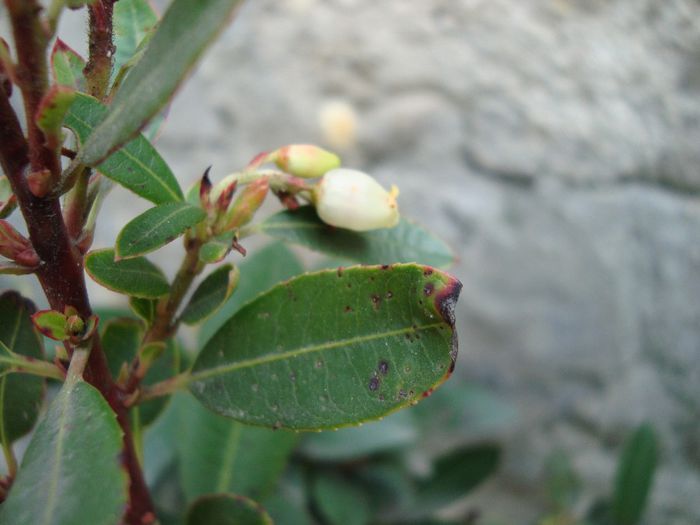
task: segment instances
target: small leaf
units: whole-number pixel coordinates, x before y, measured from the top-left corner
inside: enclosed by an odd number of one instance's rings
[[[118,71],[125,63],[131,59],[144,38],[155,26],[158,21],[158,17],[150,3],[146,0],[121,0],[114,5],[113,17],[115,53],[114,58],[114,71]]]
[[[332,428],[372,420],[419,401],[450,376],[457,354],[453,311],[461,286],[458,280],[431,268],[407,264],[382,267],[355,267],[340,271],[325,271],[301,276],[276,286],[241,309],[209,340],[193,366],[190,389],[205,406],[216,412],[250,424],[298,429]]]
[[[36,422],[44,394],[44,380],[39,377],[13,373],[0,376],[0,438],[4,445],[8,445],[29,432]],[[41,340],[32,323],[31,316],[36,310],[35,305],[12,290],[0,295],[0,341],[8,349],[17,354],[37,359],[43,359],[43,349]]]
[[[415,508],[411,515],[427,516],[458,500],[483,482],[494,473],[498,466],[501,454],[500,448],[493,444],[471,445],[443,455],[435,463],[432,476],[419,484],[415,502]]]
[[[155,318],[156,312],[157,301],[152,299],[147,299],[135,297],[129,297],[129,305],[133,312],[150,325]]]
[[[83,71],[86,64],[84,59],[76,52],[60,39],[57,39],[52,50],[51,57],[51,67],[54,80],[56,84],[69,87],[81,91],[85,91],[85,81]]]
[[[229,298],[235,287],[239,278],[239,270],[231,265],[226,264],[218,268],[203,280],[194,293],[181,315],[181,320],[188,325],[192,325],[202,321],[214,313]]]
[[[144,333],[144,328],[143,323],[135,319],[125,318],[119,318],[108,321],[104,326],[101,337],[102,346],[106,356],[108,365],[110,372],[113,377],[118,377],[122,366],[131,362],[138,350]]]
[[[202,497],[193,504],[188,511],[186,525],[273,525],[272,520],[262,506],[250,499],[242,496],[230,494],[216,494]]]
[[[231,250],[231,241],[224,242],[219,240],[212,240],[207,242],[200,248],[199,259],[206,264],[213,264],[219,262],[224,259]]]
[[[64,314],[51,310],[44,310],[36,313],[32,316],[32,320],[35,326],[44,336],[57,341],[63,341],[69,339],[69,334],[67,330],[67,319]]]
[[[170,202],[150,209],[135,218],[126,225],[117,237],[115,254],[121,259],[131,258],[151,252],[167,244],[177,238],[189,228],[202,221],[206,216],[205,212],[199,208],[183,202]]]
[[[324,522],[333,525],[365,525],[370,522],[371,517],[367,493],[358,486],[337,475],[329,474],[319,474],[314,481],[312,491],[315,503],[321,515],[325,518]]]
[[[42,99],[37,111],[36,118],[37,125],[45,134],[50,147],[55,148],[59,146],[62,142],[62,133],[61,129],[67,113],[77,94],[74,89],[65,86],[55,85],[49,90]]]
[[[0,220],[8,217],[17,206],[17,201],[9,181],[6,176],[0,176]]]
[[[255,498],[263,498],[268,495],[282,472],[299,436],[294,433],[247,426],[212,413],[204,408],[188,395],[182,406],[180,432],[178,439],[181,480],[186,498],[190,501],[208,493],[233,492]]]
[[[400,262],[417,262],[439,268],[449,267],[454,262],[454,257],[448,246],[441,240],[417,225],[402,218],[396,227],[360,233],[328,226],[320,220],[312,206],[304,206],[295,211],[283,211],[270,217],[258,226],[259,230],[279,240],[296,243],[316,251],[364,264],[378,264]]]
[[[142,197],[156,204],[183,201],[183,195],[175,177],[169,167],[151,144],[143,136],[139,135],[97,166],[98,170],[110,179]],[[71,106],[66,118],[65,125],[75,133],[83,145],[90,136],[96,124],[101,120],[107,111],[106,107],[89,95],[79,93]]]
[[[0,508],[0,525],[74,525],[78,523],[89,523],[93,525],[112,525],[120,521],[127,502],[127,475],[120,462],[122,446],[122,432],[110,407],[97,390],[81,380],[65,384],[50,406],[45,417],[38,426],[26,451],[20,470],[7,499]]]
[[[240,4],[242,0],[210,0],[206,2],[199,0],[174,0],[160,22],[142,57],[129,73],[115,96],[107,114],[85,144],[79,155],[79,161],[89,165],[97,165],[111,153],[134,136],[168,101],[206,47],[227,23],[235,7]]]
[[[91,252],[86,257],[85,266],[87,272],[93,280],[105,287],[116,292],[143,298],[157,298],[167,294],[170,288],[168,283],[162,271],[144,257],[139,257],[115,262],[113,249],[104,249]]]
[[[652,486],[657,462],[658,451],[657,441],[653,427],[649,424],[644,424],[639,426],[631,437],[626,442],[618,467],[612,505],[612,515],[615,525],[634,525],[640,522],[644,512],[650,490]]]
[[[236,291],[222,307],[207,320],[200,330],[200,341],[205,342],[244,304],[281,281],[296,276],[303,272],[303,268],[294,253],[282,243],[273,243],[254,252],[243,260],[239,267],[241,275]]]

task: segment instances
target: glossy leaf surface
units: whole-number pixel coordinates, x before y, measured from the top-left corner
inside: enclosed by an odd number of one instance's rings
[[[620,461],[616,477],[612,506],[612,515],[615,525],[634,525],[640,522],[646,506],[648,495],[652,485],[658,457],[657,442],[653,427],[647,423],[638,428],[626,443]]]
[[[214,313],[229,297],[238,278],[237,274],[232,265],[223,265],[210,274],[202,281],[193,294],[189,302],[182,313],[181,318],[184,323],[189,324],[195,324],[202,321]]]
[[[140,196],[156,204],[183,200],[182,192],[171,170],[149,141],[142,136],[138,135],[95,167],[107,177]],[[78,137],[82,145],[91,137],[95,127],[107,113],[107,108],[91,96],[79,93],[70,108],[65,123]]]
[[[132,296],[144,298],[156,298],[169,293],[169,285],[162,271],[152,263],[143,257],[139,257],[115,262],[113,249],[104,249],[91,252],[86,258],[86,270],[92,279],[103,286],[114,291]]]
[[[380,267],[354,267],[341,271],[325,271],[301,276],[276,286],[241,309],[210,339],[194,364],[190,389],[203,404],[216,412],[251,424],[298,429],[332,428],[375,419],[419,401],[450,376],[457,356],[453,311],[461,286],[457,280],[432,268],[411,264]]]
[[[109,111],[85,144],[80,154],[80,160],[89,165],[96,165],[137,133],[168,101],[203,51],[229,20],[234,9],[242,0],[174,0],[160,22],[143,55],[129,73],[112,101]]]
[[[360,233],[328,226],[320,220],[312,206],[304,206],[295,211],[283,211],[272,216],[258,226],[259,230],[279,240],[296,243],[316,251],[364,264],[382,264],[400,262],[417,262],[440,268],[446,268],[452,264],[454,257],[448,246],[441,240],[419,226],[402,218],[396,227]]]
[[[230,494],[218,494],[200,498],[190,508],[187,515],[186,525],[273,525],[272,521],[266,511],[256,502],[246,497]]]
[[[120,463],[122,435],[114,414],[100,393],[87,383],[80,380],[65,384],[50,406],[45,417],[38,426],[26,451],[18,476],[11,489],[8,498],[0,508],[0,525],[74,525],[78,523],[89,523],[93,525],[113,525],[120,521],[127,501],[127,476]]]
[[[8,445],[31,430],[35,423],[40,409],[44,392],[44,381],[41,377],[12,373],[0,375],[0,441]],[[42,341],[32,325],[31,316],[36,311],[33,303],[12,290],[0,295],[0,340],[6,348],[15,353],[38,359],[43,357]]]
[[[288,458],[299,437],[297,433],[248,426],[212,413],[189,396],[182,406],[182,418],[181,431],[178,441],[182,485],[188,501],[206,494],[231,492],[259,499],[267,495],[274,485],[285,466]]]
[[[125,259],[145,254],[164,246],[178,237],[191,227],[202,221],[207,216],[202,209],[183,202],[173,202],[162,204],[146,211],[129,222],[121,231],[116,240],[115,252],[117,257]]]

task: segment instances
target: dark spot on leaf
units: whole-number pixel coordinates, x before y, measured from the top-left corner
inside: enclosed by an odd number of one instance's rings
[[[278,430],[283,427],[281,421],[277,421],[273,424],[272,429],[274,430]]]
[[[433,274],[433,269],[431,268],[425,268],[423,275],[427,277]]]
[[[432,387],[422,393],[422,397],[425,398],[429,397],[433,392],[434,390]]]
[[[342,277],[343,273],[343,267],[341,266],[340,265],[337,269],[337,275],[339,278]]]
[[[371,300],[373,304],[374,309],[377,310],[379,309],[381,302],[381,298],[377,295],[376,294],[371,296]]]
[[[387,375],[389,369],[389,365],[387,361],[383,360],[379,362],[378,369],[379,373],[383,375]]]
[[[353,311],[352,307],[351,307],[347,305],[346,305],[344,309],[345,313],[349,313]]]
[[[381,393],[378,397],[378,398],[380,401],[384,401],[385,400],[385,396],[382,394]]]
[[[384,270],[388,270],[390,267],[390,265],[386,264],[385,264],[381,266],[381,269]]]
[[[407,395],[406,391],[402,389],[400,389],[397,395],[397,399],[401,400],[406,399]]]
[[[388,291],[386,294],[386,299],[390,299],[393,298],[393,293],[392,291]]]
[[[323,361],[321,360],[317,360],[315,364],[315,367],[318,369],[323,367]]]
[[[426,283],[423,289],[423,292],[425,296],[430,296],[433,294],[434,290],[434,284],[432,283]]]
[[[379,387],[381,382],[379,378],[380,377],[374,376],[370,379],[368,387],[369,386],[369,391],[376,391]]]

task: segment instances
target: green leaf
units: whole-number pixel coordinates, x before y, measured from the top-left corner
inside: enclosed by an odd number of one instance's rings
[[[276,286],[241,309],[209,340],[193,366],[190,389],[203,404],[216,412],[250,424],[298,429],[321,429],[355,424],[381,417],[400,408],[416,403],[449,377],[455,364],[457,353],[453,311],[461,286],[456,279],[434,269],[413,264],[380,267],[355,267],[340,271],[325,271],[301,276]]]
[[[151,144],[143,136],[139,135],[98,165],[97,169],[107,177],[142,197],[156,204],[183,201],[183,195],[176,179],[169,167]],[[83,145],[91,137],[94,129],[107,112],[107,108],[94,98],[80,92],[71,106],[64,124],[75,133]]]
[[[38,426],[27,449],[17,478],[12,486],[8,498],[0,508],[0,525],[74,525],[78,523],[89,523],[93,525],[113,525],[121,520],[127,501],[127,475],[120,462],[122,446],[122,432],[110,407],[97,390],[81,380],[65,384],[50,406],[45,417]]]
[[[246,497],[232,494],[216,494],[202,497],[190,506],[187,514],[186,525],[273,525],[272,520],[264,509],[256,502]]]
[[[496,444],[485,444],[469,446],[443,455],[435,462],[432,475],[426,480],[419,484],[418,491],[415,501],[415,508],[411,514],[415,516],[419,515],[426,516],[458,500],[483,482],[496,471],[500,460],[501,450]]]
[[[626,443],[618,467],[612,504],[612,515],[615,525],[634,525],[640,522],[645,509],[648,497],[653,481],[657,462],[658,450],[657,440],[653,428],[650,424],[644,424],[639,426]]]
[[[312,206],[304,206],[295,211],[282,211],[272,216],[257,226],[257,229],[277,239],[298,244],[332,256],[344,258],[364,264],[379,264],[399,262],[417,262],[439,268],[446,268],[453,263],[454,257],[448,246],[441,240],[419,226],[402,218],[396,227],[361,233],[335,228],[324,223],[320,220]]]
[[[131,59],[143,39],[156,25],[158,18],[150,3],[146,0],[121,0],[114,5],[113,18],[115,52],[114,59],[114,70],[118,71],[125,63]]]
[[[0,376],[0,440],[3,445],[8,445],[29,432],[36,422],[44,394],[44,379],[35,376],[11,373]],[[31,316],[36,310],[35,305],[12,290],[0,295],[0,341],[12,352],[37,359],[43,358],[43,349],[41,339],[33,327]]]
[[[303,268],[294,253],[281,243],[273,243],[252,253],[243,260],[239,267],[241,278],[235,292],[223,306],[204,323],[200,332],[200,341],[204,343],[244,304],[281,281],[295,276],[303,272]]]
[[[231,249],[231,244],[230,239],[227,243],[220,240],[212,240],[205,243],[200,250],[199,257],[201,261],[207,264],[213,264],[219,262],[224,259]]]
[[[258,499],[268,495],[281,473],[293,448],[299,439],[296,433],[247,426],[212,413],[188,396],[181,409],[182,424],[178,440],[181,481],[186,498],[190,501],[208,493],[233,492]]]
[[[57,341],[63,341],[69,339],[69,334],[67,330],[67,319],[64,314],[51,310],[44,310],[36,313],[32,316],[32,320],[35,326],[44,336]]]
[[[85,266],[87,272],[93,280],[105,287],[116,292],[143,298],[156,298],[165,295],[169,292],[169,285],[161,270],[145,258],[140,257],[119,261],[114,260],[115,255],[113,249],[103,249],[91,252],[86,256]]]
[[[62,133],[61,129],[67,113],[77,95],[76,91],[72,88],[64,86],[58,85],[52,87],[43,98],[37,110],[36,119],[36,124],[44,133],[51,142],[52,146],[61,144],[62,139]]]
[[[85,144],[79,155],[80,161],[89,165],[96,165],[137,133],[168,101],[206,47],[226,24],[241,0],[174,0],[160,22],[142,57],[129,73],[114,98],[107,114]]]
[[[386,451],[394,451],[413,444],[417,437],[413,414],[409,411],[402,411],[391,415],[382,421],[365,425],[361,427],[343,428],[336,432],[330,432],[312,433],[305,436],[300,448],[300,452],[310,459],[320,461],[346,461],[358,459]]]
[[[235,287],[239,278],[239,270],[228,264],[218,268],[203,280],[194,293],[181,315],[181,320],[185,323],[191,325],[198,323],[202,321],[211,315],[229,298]]]
[[[314,481],[312,491],[317,508],[328,524],[333,525],[367,525],[370,521],[370,512],[367,493],[359,487],[337,475],[327,474],[319,474]]]
[[[155,318],[156,312],[157,300],[134,297],[129,297],[129,305],[132,311],[147,323],[150,325]]]
[[[142,322],[136,319],[124,318],[120,318],[111,320],[104,324],[101,337],[102,346],[106,356],[109,370],[113,377],[118,377],[121,369],[124,364],[128,364],[134,357],[139,349],[144,332],[144,327]]]
[[[54,80],[56,84],[73,88],[79,91],[85,91],[85,79],[83,74],[83,70],[86,64],[85,60],[75,51],[66,44],[61,39],[57,39],[52,50],[51,57],[51,67]]]
[[[8,217],[17,206],[17,201],[15,197],[10,183],[6,176],[0,176],[0,220]]]
[[[169,202],[150,209],[135,218],[126,225],[117,237],[115,251],[118,258],[123,259],[131,258],[151,252],[173,241],[191,227],[202,221],[207,216],[203,210],[183,202]]]

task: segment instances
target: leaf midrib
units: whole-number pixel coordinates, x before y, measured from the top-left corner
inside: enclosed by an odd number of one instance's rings
[[[149,237],[164,224],[172,220],[175,216],[192,211],[198,208],[179,202],[177,203],[167,203],[160,206],[169,205],[177,205],[173,211],[153,224],[151,228],[140,233],[139,237],[128,242],[129,247],[133,250],[135,246],[139,247],[139,243],[143,244],[145,240],[149,240]],[[136,253],[121,254],[124,255],[141,255],[141,251]],[[150,242],[154,242],[151,238]],[[191,226],[187,226],[186,229]],[[146,246],[149,247],[148,243]]]
[[[141,139],[147,141],[157,155],[157,152],[146,138],[139,134],[133,139],[125,144],[125,145],[103,160],[100,164],[105,163],[112,155],[122,155],[130,160],[135,164],[143,169],[146,173],[151,175],[153,180],[154,180],[159,184],[178,202],[182,202],[182,197],[172,190],[153,169],[146,165],[128,151],[128,147],[133,141]],[[96,127],[79,117],[76,113],[71,111],[70,113],[72,117],[85,126],[92,132]],[[86,142],[89,138],[89,134],[86,140]]]
[[[276,354],[268,354],[251,359],[247,359],[225,365],[223,365],[192,373],[189,379],[190,382],[194,382],[235,371],[240,369],[249,368],[307,354],[349,346],[354,344],[367,342],[379,339],[402,335],[409,333],[423,331],[439,327],[444,324],[439,322],[415,327],[410,327],[343,339],[290,350]]]

